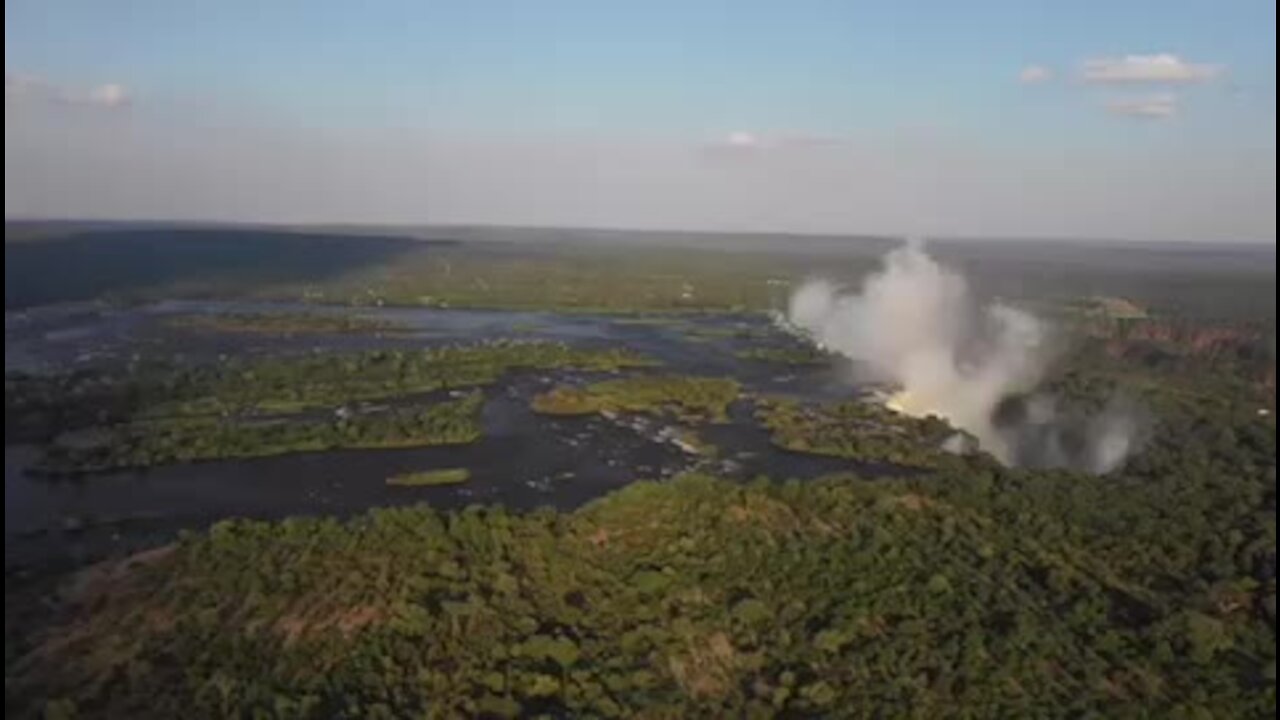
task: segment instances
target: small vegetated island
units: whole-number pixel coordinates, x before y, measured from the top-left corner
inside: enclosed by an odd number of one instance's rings
[[[789,365],[798,366],[823,364],[831,361],[831,355],[809,345],[800,346],[790,345],[785,347],[753,347],[738,351],[734,354],[741,359],[781,365]]]
[[[425,487],[462,484],[470,480],[470,471],[464,468],[450,468],[433,470],[417,471],[399,474],[387,478],[386,484],[392,486],[415,487]]]
[[[618,379],[602,381],[582,387],[562,386],[535,397],[531,407],[537,412],[552,415],[580,415],[608,412],[656,413],[669,412],[683,420],[693,422],[726,420],[728,406],[739,396],[740,384],[733,379],[674,375],[638,375]]]
[[[850,401],[826,403],[804,403],[790,398],[764,397],[756,402],[756,417],[761,426],[768,430],[775,445],[790,451],[896,465],[908,468],[935,468],[954,461],[954,457],[943,450],[943,445],[958,432],[947,423],[935,417],[915,418],[902,415],[872,401]]]
[[[728,406],[738,398],[741,390],[740,384],[733,379],[677,375],[635,375],[596,383],[583,387],[563,385],[533,398],[531,406],[536,413],[554,416],[576,416],[598,414],[615,419],[620,414],[641,414],[671,419],[676,423],[662,431],[657,437],[673,444],[691,455],[709,457],[716,455],[717,449],[701,437],[696,428],[708,422],[722,423],[728,420]]]

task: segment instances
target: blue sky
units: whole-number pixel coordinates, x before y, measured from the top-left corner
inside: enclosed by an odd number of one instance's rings
[[[1010,234],[1170,235],[1185,222],[1166,216],[1145,232],[1141,212],[1186,212],[1188,196],[1201,196],[1198,234],[1274,239],[1275,4],[1263,2],[640,2],[239,2],[114,2],[39,0],[6,3],[6,214],[155,213],[165,210],[139,191],[106,205],[86,179],[65,177],[66,167],[91,162],[98,177],[133,176],[127,159],[91,149],[124,133],[153,175],[179,163],[145,135],[185,148],[212,137],[243,162],[279,163],[278,146],[296,143],[295,156],[322,156],[331,172],[378,177],[380,163],[396,180],[342,206],[360,220],[551,222],[864,231],[948,232]],[[205,187],[209,202],[180,201],[180,212],[228,219],[248,211],[211,191],[230,181],[221,159],[181,154],[193,194]],[[900,174],[893,212],[840,212],[836,189],[865,192],[878,178],[854,166]],[[1109,228],[1106,198],[1080,199],[1118,177],[1162,184]],[[288,185],[278,206],[255,200],[252,219],[335,219],[304,202],[301,176],[272,178]],[[479,196],[486,178],[500,174],[513,195],[512,172],[540,186],[536,212],[497,196],[488,210]],[[592,179],[608,205],[617,215],[573,209],[575,188]],[[433,182],[450,190],[432,197],[405,195],[418,161]],[[982,213],[955,198],[970,174],[980,176]],[[938,183],[957,210],[932,212],[919,196]],[[1013,219],[985,228],[969,216],[1003,211]],[[687,195],[664,204],[659,188],[665,176]],[[761,181],[762,167],[802,176],[797,182]],[[695,212],[687,191],[702,191],[714,211]],[[756,200],[763,192],[784,212],[761,216]],[[1213,176],[1172,185],[1168,173]],[[1074,194],[1054,213],[1052,192]],[[1240,194],[1223,196],[1222,183],[1241,185]],[[1063,163],[1062,180],[1042,177]],[[347,195],[336,179],[326,192]],[[78,158],[64,145],[90,149]]]

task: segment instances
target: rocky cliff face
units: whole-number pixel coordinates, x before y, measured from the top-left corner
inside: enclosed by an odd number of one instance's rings
[[[1107,353],[1113,357],[1152,362],[1200,362],[1215,366],[1231,365],[1234,370],[1245,374],[1265,389],[1275,392],[1275,355],[1274,334],[1252,325],[1231,325],[1147,317],[1136,319],[1091,318],[1084,323],[1082,329],[1087,336],[1102,342]]]

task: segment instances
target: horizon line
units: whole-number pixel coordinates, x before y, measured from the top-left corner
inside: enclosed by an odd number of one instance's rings
[[[584,233],[616,233],[668,235],[779,237],[905,242],[914,238],[929,242],[1064,243],[1134,245],[1196,245],[1276,247],[1276,238],[1215,240],[1184,238],[1147,239],[1112,236],[1065,236],[1057,235],[971,234],[939,235],[916,233],[780,230],[726,230],[682,228],[651,228],[615,226],[522,224],[486,222],[390,222],[242,220],[186,218],[111,218],[35,216],[17,217],[5,216],[5,224],[127,225],[307,229],[396,229],[413,230],[446,229],[532,231],[562,231]]]

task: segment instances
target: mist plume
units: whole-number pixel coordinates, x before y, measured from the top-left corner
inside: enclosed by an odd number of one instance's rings
[[[791,295],[788,312],[788,322],[825,348],[852,359],[876,381],[888,383],[899,389],[885,404],[898,411],[915,416],[936,415],[975,437],[982,448],[1006,464],[1078,468],[1105,473],[1121,463],[1132,447],[1137,424],[1111,408],[1094,418],[1059,413],[1054,397],[1035,392],[1048,358],[1049,327],[1030,313],[1000,302],[981,303],[972,296],[964,277],[934,262],[917,244],[911,243],[887,253],[883,268],[866,279],[860,291],[852,294],[825,280],[808,280]]]

